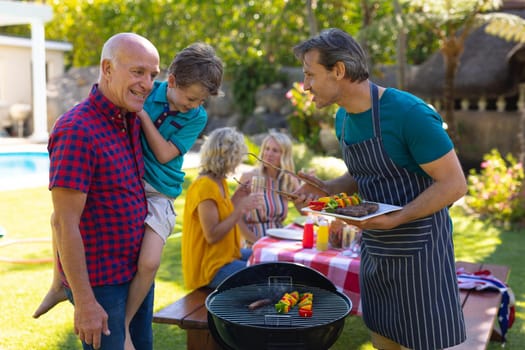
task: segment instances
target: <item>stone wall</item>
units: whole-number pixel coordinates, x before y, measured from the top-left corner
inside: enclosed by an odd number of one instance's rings
[[[520,151],[520,122],[521,112],[516,111],[512,112],[482,111],[455,111],[455,115],[458,125],[458,129],[460,133],[460,144],[459,155],[464,168],[468,168],[479,167],[484,154],[488,153],[495,148],[504,156],[510,152],[518,158]]]

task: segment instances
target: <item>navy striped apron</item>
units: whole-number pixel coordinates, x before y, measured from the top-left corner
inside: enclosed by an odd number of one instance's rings
[[[364,321],[368,328],[408,348],[419,350],[443,349],[463,342],[466,338],[465,328],[455,270],[455,260],[452,239],[452,227],[447,207],[430,216],[413,221],[389,230],[367,230],[363,231],[360,271],[360,287]],[[343,124],[340,142],[344,159],[350,174],[354,177],[358,184],[360,194],[366,200],[403,206],[410,202],[432,184],[432,180],[421,176],[396,165],[390,158],[383,147],[380,125],[378,89],[371,81],[372,113],[374,137],[359,143],[348,145],[344,142],[346,115]]]

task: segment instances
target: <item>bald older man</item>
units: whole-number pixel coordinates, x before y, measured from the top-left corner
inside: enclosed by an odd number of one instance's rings
[[[140,126],[135,113],[141,110],[159,72],[159,54],[153,44],[144,37],[131,33],[120,33],[113,36],[104,44],[101,55],[99,81],[93,87],[88,97],[58,119],[50,136],[48,147],[50,158],[50,184],[54,212],[52,223],[58,255],[58,264],[67,295],[74,306],[74,328],[85,349],[123,349],[125,337],[125,310],[129,284],[136,271],[139,252],[144,232],[144,224],[147,208],[142,181],[144,170],[139,136]],[[137,350],[152,349],[153,286],[131,324],[131,336]]]

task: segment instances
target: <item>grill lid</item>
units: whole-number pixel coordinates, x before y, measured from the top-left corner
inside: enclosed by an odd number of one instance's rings
[[[270,262],[266,263],[262,263],[250,266],[239,271],[233,274],[223,281],[216,289],[221,291],[243,285],[256,284],[263,284],[267,283],[269,276],[292,276],[294,284],[317,287],[331,291],[336,291],[335,285],[322,274],[314,269],[305,266],[301,264],[288,262]]]

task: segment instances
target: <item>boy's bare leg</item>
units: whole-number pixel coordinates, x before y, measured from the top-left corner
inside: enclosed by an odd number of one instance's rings
[[[151,287],[154,281],[155,276],[160,264],[162,251],[164,246],[164,240],[147,225],[146,226],[145,232],[139,256],[137,272],[130,285],[126,307],[126,314],[125,327],[126,331],[125,350],[134,350],[129,331],[130,322],[145,298]]]
[[[53,262],[53,277],[51,286],[44,298],[34,313],[32,318],[37,318],[45,313],[51,309],[56,305],[61,302],[67,300],[67,296],[63,287],[58,268],[57,253],[55,231],[53,224],[53,214],[51,217],[52,240]]]

